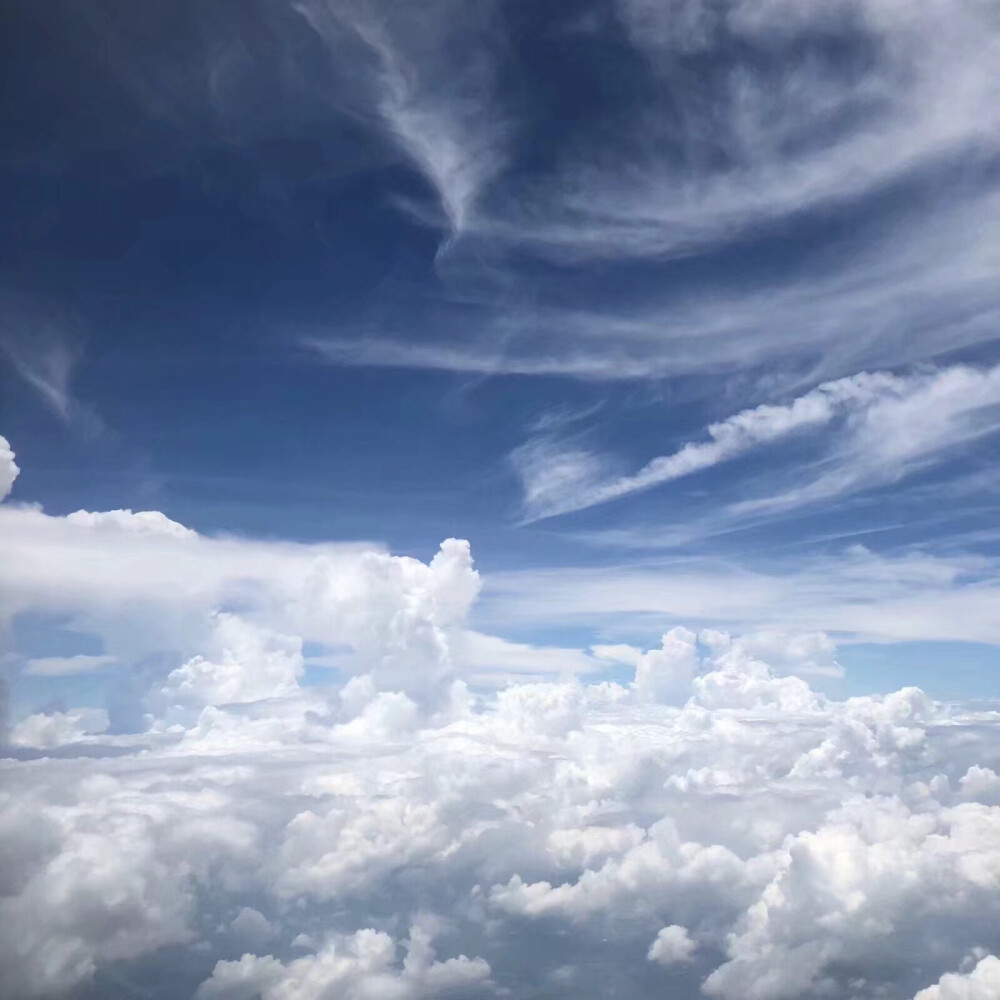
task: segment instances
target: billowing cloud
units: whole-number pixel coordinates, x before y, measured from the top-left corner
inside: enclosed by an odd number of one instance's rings
[[[399,1000],[414,1000],[421,997],[489,995],[490,968],[481,958],[468,959],[464,955],[441,962],[436,961],[430,930],[418,924],[412,928],[404,944],[406,954],[401,963],[397,963],[397,946],[388,934],[364,928],[345,940],[329,942],[316,954],[297,959],[285,965],[270,956],[262,958],[247,954],[237,961],[219,961],[210,979],[198,989],[197,1000],[254,1000],[278,1000],[290,996],[305,1000],[318,1000],[335,995],[354,1000],[390,996]]]
[[[515,683],[495,694],[453,693],[447,711],[423,710],[405,695],[350,683],[338,691],[274,688],[273,696],[240,705],[229,682],[245,658],[248,685],[267,673],[268,655],[294,668],[294,651],[224,618],[212,664],[189,717],[141,735],[88,737],[118,750],[105,758],[61,756],[31,763],[3,762],[6,797],[0,805],[3,988],[25,998],[55,997],[91,981],[114,997],[113,973],[154,975],[163,948],[184,949],[199,998],[270,998],[487,996],[566,983],[573,995],[596,996],[585,981],[589,953],[600,947],[604,981],[625,986],[643,955],[653,989],[660,971],[723,999],[791,1000],[810,995],[884,996],[887,984],[908,997],[940,978],[942,999],[953,982],[946,974],[974,947],[997,947],[992,928],[1000,914],[1000,811],[986,762],[996,757],[996,714],[934,704],[916,689],[837,702],[815,692],[799,677],[777,675],[754,651],[780,648],[776,636],[746,639],[674,629],[656,651],[636,650],[633,684]],[[812,639],[802,650],[790,641],[787,659],[810,658],[824,645]],[[79,740],[78,728],[33,744]],[[202,674],[182,668],[173,691]],[[622,660],[634,655],[621,647],[599,651]]]
[[[670,988],[686,1000],[798,1000],[813,996],[950,1000],[991,988],[1000,922],[1000,811],[997,712],[969,705],[936,703],[917,688],[841,700],[812,688],[809,678],[842,672],[829,634],[776,624],[739,633],[672,625],[653,648],[607,641],[584,651],[511,642],[469,625],[482,586],[467,542],[449,538],[428,562],[363,546],[295,545],[203,536],[156,512],[78,512],[62,518],[7,503],[0,513],[10,556],[1,566],[6,619],[43,612],[101,640],[118,665],[112,677],[143,685],[130,728],[102,707],[36,712],[15,722],[0,773],[0,993],[28,1000],[126,996],[154,981],[201,1000],[300,1000],[467,997],[536,993],[593,997]],[[823,567],[792,580],[674,581],[687,600],[739,607],[781,606],[786,617],[863,615],[862,596],[876,589],[905,625],[902,602],[930,587],[970,606],[987,564],[913,556],[892,561],[855,551],[836,579]],[[663,584],[610,577],[574,571],[570,604],[577,614],[637,607],[636,594]],[[557,623],[564,594],[523,574],[515,585],[523,605]],[[345,671],[323,686],[307,683],[305,645],[328,646]],[[942,608],[970,632],[977,616]],[[608,666],[618,679],[581,679]]]
[[[15,461],[15,455],[6,439],[0,435],[0,501],[8,495],[20,471]]]
[[[649,949],[647,958],[662,965],[670,965],[690,961],[696,946],[685,928],[678,925],[671,925],[661,929]]]
[[[104,733],[109,727],[108,713],[103,708],[77,708],[64,712],[40,713],[27,716],[11,729],[9,740],[12,745],[35,748],[50,748],[80,741],[87,735]]]
[[[967,973],[948,973],[943,976],[938,984],[928,987],[917,994],[914,1000],[988,1000],[1000,993],[1000,960],[991,954],[979,959],[974,968]]]

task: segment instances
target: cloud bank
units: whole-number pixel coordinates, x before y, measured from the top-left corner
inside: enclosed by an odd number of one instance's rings
[[[672,995],[733,1000],[798,1000],[805,997],[943,1000],[991,995],[1000,945],[1000,715],[986,707],[935,703],[917,688],[838,700],[809,684],[842,673],[829,635],[771,628],[740,634],[674,625],[652,649],[617,642],[577,652],[507,642],[467,626],[481,586],[466,543],[450,539],[428,563],[362,546],[299,546],[202,536],[156,512],[80,512],[61,518],[7,503],[0,511],[12,558],[4,561],[4,616],[55,612],[114,652],[80,655],[143,683],[142,713],[129,726],[98,707],[33,713],[16,723],[0,767],[0,993],[30,1000],[157,995],[215,1000],[294,1000],[524,996]],[[324,684],[306,684],[305,664],[322,641],[345,671]],[[915,562],[895,570],[897,580],[948,580],[943,567]],[[885,566],[860,561],[854,579],[885,578]],[[53,669],[80,674],[87,664],[67,656]],[[577,675],[617,664],[617,680]],[[62,560],[38,558],[58,544]],[[540,678],[523,676],[534,657]]]

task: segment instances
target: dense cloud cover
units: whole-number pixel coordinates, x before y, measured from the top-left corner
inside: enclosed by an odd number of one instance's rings
[[[5,528],[18,528],[6,614],[48,608],[101,635],[115,662],[153,650],[166,633],[154,623],[186,623],[185,648],[163,647],[131,726],[94,707],[34,714],[12,726],[0,800],[0,995],[21,998],[142,996],[207,1000],[298,1000],[518,996],[706,996],[732,1000],[794,1000],[805,997],[953,1000],[995,996],[1000,940],[1000,713],[933,702],[916,688],[837,701],[813,689],[805,678],[838,674],[835,645],[825,635],[762,631],[740,638],[718,630],[672,627],[655,650],[608,644],[579,657],[589,665],[625,664],[633,679],[580,681],[559,664],[545,681],[477,674],[487,664],[553,654],[470,632],[465,621],[481,587],[467,543],[449,539],[429,564],[363,547],[313,549],[202,537],[155,512],[76,513],[60,519],[7,503],[0,513]],[[341,653],[342,682],[305,684],[303,643],[321,640]],[[46,661],[52,670],[106,669],[108,656]],[[56,565],[37,566],[47,546],[59,543],[65,555]],[[104,575],[90,556],[94,545],[106,554]]]

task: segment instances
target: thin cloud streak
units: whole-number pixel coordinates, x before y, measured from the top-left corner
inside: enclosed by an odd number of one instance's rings
[[[918,550],[883,556],[856,544],[836,555],[811,557],[758,568],[730,561],[706,559],[598,567],[580,565],[489,574],[475,619],[476,628],[578,628],[585,625],[609,641],[646,633],[653,623],[686,622],[716,628],[830,632],[844,642],[960,641],[1000,645],[1000,633],[995,612],[1000,596],[1000,569],[995,561],[976,556],[937,557]]]
[[[833,434],[833,444],[814,478],[782,493],[733,505],[728,513],[737,516],[787,510],[898,480],[929,464],[949,458],[955,448],[1000,430],[1000,368],[982,370],[957,365],[937,373],[900,377],[885,373],[865,373],[821,385],[786,405],[760,405],[708,426],[705,441],[689,442],[675,452],[652,459],[635,473],[604,479],[602,472],[611,462],[577,449],[561,449],[558,443],[543,437],[528,442],[510,456],[523,485],[526,520],[531,521],[590,508],[684,478],[795,434],[821,430],[842,417],[847,422]]]
[[[376,63],[367,98],[389,141],[398,147],[436,193],[451,240],[463,233],[484,186],[504,168],[507,124],[495,104],[494,55],[482,42],[495,37],[497,28],[491,16],[492,4],[468,6],[442,0],[431,8],[383,10],[366,3],[304,2],[293,5],[328,47],[333,60],[344,55],[343,37],[345,30],[361,41]],[[366,66],[357,66],[359,78],[366,79]]]
[[[988,166],[1000,152],[1000,85],[992,68],[1000,51],[1000,32],[985,8],[972,0],[915,9],[885,0],[814,5],[792,0],[660,5],[623,1],[617,8],[650,96],[630,106],[593,134],[566,123],[567,139],[544,169],[518,173],[520,125],[490,88],[504,53],[460,22],[449,37],[466,35],[475,71],[461,101],[442,101],[436,77],[424,81],[425,63],[406,63],[397,45],[382,56],[385,123],[440,195],[452,233],[443,282],[468,280],[480,290],[483,315],[474,322],[429,317],[417,343],[393,321],[306,342],[328,361],[339,365],[617,381],[767,365],[807,383],[929,359],[945,351],[995,341],[1000,308],[995,278],[1000,262],[1000,200]],[[665,282],[645,293],[640,285],[626,307],[582,294],[569,301],[557,286],[565,268],[613,265],[624,269],[651,257],[668,272],[673,258],[725,253],[764,233],[795,236],[804,219],[825,225],[833,207],[855,221],[848,237],[836,237],[804,267],[783,267],[747,288],[726,264],[708,287]],[[696,88],[684,61],[729,51],[735,44],[762,56],[699,75]],[[882,219],[880,207],[912,188],[911,209],[896,218]],[[823,55],[823,40],[836,40],[857,58]],[[450,53],[450,74],[465,80],[467,66]],[[776,58],[780,74],[765,69]]]

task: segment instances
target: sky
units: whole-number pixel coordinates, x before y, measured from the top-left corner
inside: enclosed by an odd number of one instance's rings
[[[0,992],[23,999],[300,1000],[514,996],[780,1000],[980,1000],[1000,993],[1000,939],[982,919],[1000,908],[1000,719],[995,677],[1000,659],[1000,14],[991,0],[564,0],[558,3],[362,0],[74,0],[56,5],[13,0],[0,11],[0,922]]]

